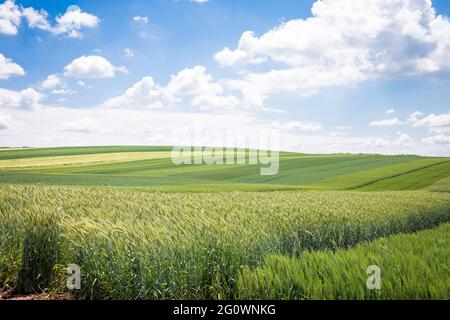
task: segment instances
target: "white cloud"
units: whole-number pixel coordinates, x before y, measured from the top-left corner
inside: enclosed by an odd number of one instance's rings
[[[224,96],[213,94],[206,94],[204,95],[196,96],[192,101],[191,105],[200,109],[205,110],[219,110],[234,109],[240,103],[238,99],[232,95]]]
[[[56,23],[53,25],[48,19],[48,14],[44,9],[37,10],[32,7],[25,8],[17,6],[13,0],[7,0],[6,2],[0,5],[0,33],[11,35],[17,35],[21,22],[23,17],[26,20],[29,28],[35,28],[50,32],[55,35],[65,35],[69,37],[78,38],[83,36],[81,30],[84,28],[96,28],[101,20],[95,15],[82,11],[78,6],[70,6],[64,14],[56,17]]]
[[[400,146],[411,146],[413,143],[414,139],[407,134],[403,132],[398,132],[397,134],[397,138],[394,144]]]
[[[12,35],[16,35],[21,22],[21,16],[22,14],[19,7],[15,3],[14,1],[10,0],[6,0],[4,3],[0,4],[0,34]]]
[[[69,65],[65,66],[64,70],[64,74],[69,77],[82,78],[109,78],[114,77],[116,72],[128,72],[125,66],[116,67],[103,57],[99,56],[86,56],[84,55],[72,61]]]
[[[100,19],[96,16],[92,14],[82,11],[79,7],[74,7],[70,10],[69,10],[64,14],[57,17],[56,20],[57,24],[53,29],[53,34],[63,34],[73,38],[78,38],[83,36],[80,30],[84,28],[94,28],[98,26]]]
[[[0,108],[18,108],[28,110],[35,109],[40,106],[40,102],[44,97],[42,94],[31,88],[28,88],[21,91],[10,90],[8,89],[0,88]]]
[[[299,91],[312,95],[322,88],[333,86],[353,85],[368,80],[383,77],[397,78],[424,75],[450,75],[450,60],[445,58],[450,54],[450,22],[447,17],[437,16],[430,0],[324,0],[315,2],[312,8],[312,17],[288,21],[258,37],[251,31],[244,32],[236,48],[232,49],[226,48],[216,54],[215,58],[221,65],[247,69],[259,63],[258,73],[248,70],[240,81],[231,81],[233,88],[241,90],[249,103],[261,105],[267,94],[288,91]]]
[[[239,41],[237,49],[231,50],[226,47],[221,51],[215,54],[214,59],[224,66],[231,66],[241,64],[256,64],[264,62],[268,60],[268,57],[264,55],[257,55],[254,50],[258,45],[258,40],[255,36],[254,32],[250,31],[245,31],[242,35]]]
[[[25,75],[25,72],[23,68],[19,65],[15,63],[10,59],[6,58],[3,54],[0,53],[0,79],[8,79],[10,76],[15,75],[20,76]]]
[[[161,86],[155,83],[152,77],[145,77],[130,88],[126,90],[123,95],[109,99],[103,105],[103,107],[118,108],[146,108],[153,109],[183,107],[189,106],[204,110],[216,110],[233,109],[239,105],[239,100],[232,95],[225,95],[223,87],[219,82],[215,82],[210,75],[206,73],[206,68],[202,66],[196,66],[196,67],[184,69],[177,74],[171,76],[171,79],[167,86]]]
[[[416,111],[409,115],[409,118],[408,116],[407,121],[413,124],[417,122],[418,122],[418,117],[425,115],[423,113],[419,111]]]
[[[234,110],[226,113],[214,113],[195,110],[158,110],[146,108],[135,109],[119,108],[69,108],[46,106],[47,107],[34,110],[10,109],[7,114],[14,119],[13,125],[8,128],[8,135],[0,135],[0,145],[17,146],[25,145],[32,146],[125,145],[175,145],[180,143],[179,136],[174,137],[173,132],[180,128],[193,128],[199,123],[205,130],[218,131],[230,130],[243,135],[254,130],[272,128],[273,119],[264,121],[254,113],[241,109]],[[325,131],[309,131],[304,133],[300,130],[284,129],[280,128],[280,146],[283,150],[310,153],[333,153],[337,152],[397,154],[402,153],[441,156],[448,156],[450,151],[450,144],[431,144],[408,142],[407,137],[400,134],[388,137],[359,136],[331,136]],[[279,120],[280,127],[289,127],[290,120]]]
[[[388,109],[388,111],[387,109],[385,113],[387,114],[391,114],[395,113],[395,109]]]
[[[209,1],[207,0],[189,0],[192,2],[202,4],[202,3],[206,3]]]
[[[160,108],[163,106],[159,100],[161,97],[161,92],[159,87],[155,83],[152,77],[144,77],[144,78],[125,91],[123,95],[109,99],[103,105],[104,107],[121,108]]]
[[[196,66],[192,68],[187,68],[181,71],[177,75],[172,75],[169,84],[164,89],[164,95],[170,99],[168,100],[176,101],[185,96],[194,98],[192,104],[200,108],[206,109],[213,108],[226,102],[231,103],[229,106],[220,106],[233,109],[232,108],[236,107],[238,102],[236,98],[230,95],[228,96],[223,96],[224,90],[221,84],[218,82],[213,81],[212,76],[206,73],[206,68],[202,66]],[[210,106],[207,102],[213,103]]]
[[[426,138],[422,139],[422,142],[426,144],[433,144],[431,145],[437,144],[441,144],[445,145],[450,144],[450,136],[442,135],[444,134],[438,134],[440,135],[433,136]]]
[[[125,48],[124,51],[125,55],[130,58],[133,57],[134,57],[134,52],[133,50],[129,48]]]
[[[119,67],[115,67],[115,71],[122,73],[127,73],[129,72],[126,66],[117,66]]]
[[[393,150],[398,151],[392,153],[416,153],[408,149],[414,145],[414,139],[406,133],[399,131],[395,137],[370,137],[364,142],[364,146],[373,149],[383,149],[387,150],[387,148]]]
[[[149,20],[147,16],[135,16],[134,18],[133,16],[133,21],[146,24],[150,21]]]
[[[421,119],[418,119],[418,115],[419,116],[424,114],[412,114],[409,118],[410,122],[412,122],[413,127],[430,127],[428,128],[440,127],[449,126],[450,124],[450,113],[444,113],[446,114],[434,115],[436,114],[431,114]]]
[[[8,115],[4,114],[0,112],[0,130],[4,130],[8,128],[10,125],[12,121],[12,118]]]
[[[47,77],[47,79],[42,82],[41,87],[44,89],[53,89],[59,87],[65,87],[66,85],[62,79],[57,75],[56,74],[52,74]]]
[[[49,31],[53,31],[53,29],[50,23],[47,19],[48,17],[48,13],[44,10],[42,10],[38,11],[31,7],[22,10],[22,14],[26,19],[30,28],[37,28],[43,30]]]
[[[44,80],[41,84],[41,88],[45,90],[48,90],[50,94],[55,95],[67,95],[76,93],[77,92],[68,88],[67,83],[56,74],[53,74],[48,76],[46,80]]]
[[[377,127],[396,126],[401,125],[404,123],[396,118],[392,118],[394,119],[390,119],[375,121],[373,121],[368,124],[370,125],[368,126]]]

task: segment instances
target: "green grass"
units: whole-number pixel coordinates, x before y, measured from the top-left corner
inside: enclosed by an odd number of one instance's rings
[[[244,266],[258,267],[269,253],[296,256],[307,250],[347,248],[362,242],[393,234],[412,232],[432,227],[450,221],[450,195],[446,193],[420,192],[297,192],[293,191],[256,193],[250,192],[210,193],[158,193],[120,188],[33,186],[0,186],[0,286],[11,286],[22,292],[30,292],[39,289],[60,290],[64,285],[62,267],[74,262],[80,266],[84,275],[80,296],[84,298],[166,299],[237,298],[236,279]]]
[[[422,189],[435,183],[450,174],[450,161],[440,163],[416,170],[387,179],[385,179],[366,185],[358,190],[365,191],[399,190],[415,190]]]
[[[414,234],[393,236],[362,244],[353,249],[344,250],[316,252],[303,252],[298,259],[274,255],[267,256],[262,266],[254,271],[245,267],[239,278],[238,283],[239,297],[243,299],[389,299],[437,299],[448,300],[450,296],[450,224],[445,224],[435,229],[424,231]],[[381,273],[381,290],[368,290],[366,283],[368,278],[367,267],[374,265],[380,267]]]
[[[412,179],[413,183],[417,178],[411,173],[416,173],[421,170],[426,169],[436,173],[433,180],[431,178],[430,184],[439,179],[450,175],[450,171],[448,169],[448,163],[450,160],[446,158],[424,158],[403,163],[383,166],[381,167],[368,170],[364,170],[349,174],[326,179],[312,185],[315,187],[333,190],[345,190],[369,188],[375,184],[393,187],[394,190],[403,190],[402,188],[407,180],[409,188]],[[403,176],[406,176],[402,184],[396,182],[397,186],[391,185],[389,181],[396,181],[396,179],[402,179]],[[439,165],[443,166],[444,170],[436,169]],[[427,186],[424,182],[422,186]]]
[[[280,172],[273,176],[260,176],[260,166],[250,165],[187,165],[177,166],[173,164],[169,156],[170,147],[81,147],[72,148],[0,150],[0,184],[34,184],[99,186],[146,187],[150,190],[183,191],[195,190],[200,191],[230,191],[235,190],[264,191],[294,189],[313,189],[346,190],[356,189],[369,190],[419,190],[449,176],[449,158],[425,158],[414,156],[352,155],[345,154],[327,155],[309,155],[284,152],[280,154]],[[140,157],[152,157],[152,153],[155,159],[140,159]]]

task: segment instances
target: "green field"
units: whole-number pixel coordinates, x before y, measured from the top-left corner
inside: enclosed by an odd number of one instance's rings
[[[18,293],[51,292],[67,292],[65,266],[74,263],[81,267],[83,286],[76,294],[80,298],[105,299],[222,299],[256,298],[297,299],[450,298],[450,284],[448,280],[448,226],[438,226],[450,222],[450,158],[432,158],[409,155],[392,156],[360,154],[311,155],[284,152],[280,154],[280,172],[275,176],[262,176],[258,165],[173,165],[169,147],[78,147],[35,149],[0,149],[0,288],[10,288]],[[360,270],[365,264],[380,264],[386,274],[385,291],[367,293]],[[268,287],[266,279],[276,279]],[[385,246],[389,256],[380,253]],[[432,228],[437,230],[409,234]],[[427,268],[432,263],[439,265],[434,268]]]
[[[174,165],[170,158],[170,147],[82,147],[74,148],[0,150],[0,183],[11,184],[85,185],[143,187],[154,190],[175,191],[214,191],[247,190],[251,191],[309,189],[346,190],[417,190],[425,188],[450,175],[450,158],[428,158],[413,156],[355,155],[312,155],[289,153],[280,153],[280,172],[273,176],[260,176],[260,165]]]
[[[422,299],[438,299],[447,300],[450,295],[449,261],[450,257],[450,224],[445,224],[437,228],[409,235],[398,235],[377,240],[373,242],[360,245],[353,249],[321,252],[305,252],[297,259],[271,255],[265,258],[265,262],[261,267],[254,271],[247,268],[242,274],[238,281],[239,297],[243,299]],[[381,290],[368,290],[365,286],[367,279],[367,268],[370,264],[380,266],[382,277]]]

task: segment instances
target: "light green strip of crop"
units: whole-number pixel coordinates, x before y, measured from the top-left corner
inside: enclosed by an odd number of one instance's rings
[[[0,169],[23,168],[48,167],[65,165],[86,164],[117,162],[122,162],[142,160],[166,158],[170,157],[170,152],[128,152],[124,153],[115,153],[93,154],[68,156],[41,157],[6,160],[0,160]]]
[[[450,299],[450,224],[445,224],[435,229],[428,230],[413,234],[399,235],[377,240],[373,242],[360,245],[353,249],[345,250],[304,253],[297,259],[274,255],[266,257],[263,265],[254,271],[248,268],[244,269],[238,280],[239,299],[312,299],[316,300],[331,299],[441,299],[446,300]],[[371,290],[366,287],[369,276],[366,269],[370,266],[376,266],[380,268],[381,290]]]
[[[24,158],[46,157],[61,156],[68,156],[88,154],[116,153],[118,152],[122,153],[127,152],[170,152],[172,148],[171,147],[157,146],[108,146],[101,147],[96,146],[92,147],[67,147],[45,148],[18,148],[0,150],[0,160],[8,160]]]
[[[396,164],[368,170],[362,171],[340,176],[334,177],[309,185],[313,187],[322,189],[345,190],[361,188],[388,178],[394,178],[403,174],[410,173],[425,168],[433,166],[450,161],[450,158],[428,158],[424,159],[416,160],[404,163]]]
[[[27,150],[31,150],[31,148],[11,148],[3,147],[5,148],[0,148],[0,151],[14,151]]]

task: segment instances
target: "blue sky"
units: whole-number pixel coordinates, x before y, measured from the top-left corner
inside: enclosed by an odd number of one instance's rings
[[[187,0],[75,1],[0,1],[0,146],[106,145],[175,144],[170,134],[178,127],[200,122],[204,128],[244,130],[273,128],[279,130],[283,149],[307,152],[344,152],[415,153],[431,155],[450,155],[450,92],[449,88],[450,54],[450,2],[443,0],[364,0],[357,3],[344,0],[304,1],[292,0],[211,0],[201,3]]]

